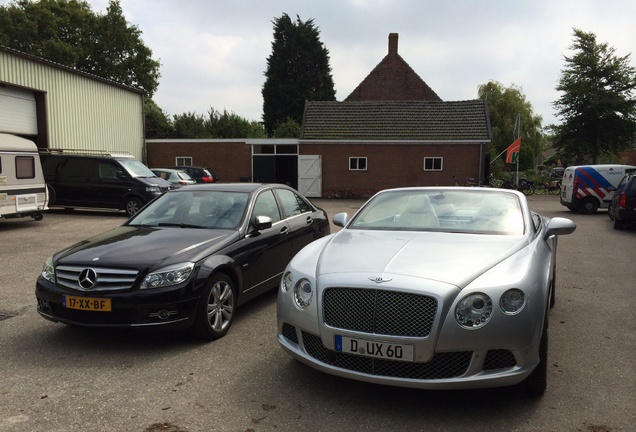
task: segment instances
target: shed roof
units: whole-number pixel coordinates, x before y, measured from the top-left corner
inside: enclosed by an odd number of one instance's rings
[[[76,69],[50,60],[35,56],[6,46],[0,45],[0,52],[4,52],[8,54],[26,59],[47,66],[65,71],[72,74],[85,77],[93,80],[98,81],[136,93],[144,94],[144,90],[123,84],[85,72]]]
[[[307,100],[305,107],[301,140],[314,140],[427,141],[464,141],[487,142],[491,140],[491,132],[487,104],[486,100],[446,101],[416,101],[311,102]]]

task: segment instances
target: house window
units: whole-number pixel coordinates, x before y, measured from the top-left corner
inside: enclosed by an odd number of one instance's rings
[[[443,158],[441,157],[425,157],[424,160],[424,171],[442,171],[443,165]]]
[[[193,165],[193,161],[192,157],[176,157],[176,166],[191,166]]]
[[[349,160],[349,170],[359,170],[366,171],[367,169],[367,158],[365,157],[350,157]]]
[[[16,156],[15,160],[16,166],[16,179],[31,179],[35,178],[35,162],[34,157],[30,156]]]
[[[254,144],[252,147],[253,154],[256,155],[298,155],[298,145],[276,144]]]

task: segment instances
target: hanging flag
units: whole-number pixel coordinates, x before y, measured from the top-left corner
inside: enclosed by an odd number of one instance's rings
[[[520,137],[511,144],[506,150],[506,163],[509,164],[516,164],[518,161],[519,153],[520,151],[521,137]]]

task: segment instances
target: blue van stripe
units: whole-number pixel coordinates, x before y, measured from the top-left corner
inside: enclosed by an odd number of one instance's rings
[[[598,171],[593,168],[589,167],[584,167],[580,169],[582,175],[578,175],[579,182],[584,186],[590,188],[595,188],[599,187],[606,188],[612,187],[612,184],[601,175]]]

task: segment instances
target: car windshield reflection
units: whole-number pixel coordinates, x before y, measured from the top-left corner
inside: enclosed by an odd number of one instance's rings
[[[425,192],[404,190],[394,191],[379,194],[373,199],[359,212],[348,226],[349,229],[413,231],[436,231],[466,233],[477,233],[503,235],[524,235],[524,218],[518,198],[513,193],[474,188],[470,190],[444,191],[429,190]]]
[[[247,205],[248,193],[217,191],[179,191],[165,194],[153,202],[129,221],[127,225],[138,226],[150,226],[188,228],[231,229],[237,228],[243,219]]]

